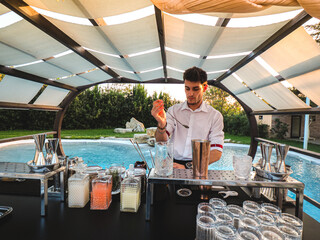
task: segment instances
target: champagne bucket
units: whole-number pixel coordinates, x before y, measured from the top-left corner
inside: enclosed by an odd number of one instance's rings
[[[192,154],[193,172],[193,176],[196,178],[200,178],[204,179],[208,178],[208,167],[210,156],[210,141],[206,140],[197,139],[193,139],[192,141],[191,139],[192,145]]]

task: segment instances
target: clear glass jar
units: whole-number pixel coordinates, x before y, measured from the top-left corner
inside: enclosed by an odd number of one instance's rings
[[[107,175],[106,176],[104,172],[98,172],[98,177],[92,180],[91,202],[90,207],[91,210],[106,210],[110,206],[112,199],[111,191],[112,189],[112,177],[111,175]]]
[[[140,205],[140,194],[141,188],[139,179],[134,177],[134,168],[133,164],[130,164],[127,178],[126,178],[121,182],[120,201],[120,211],[123,212],[137,212]]]
[[[82,163],[78,163],[74,168],[76,172],[75,174],[71,176],[68,180],[68,207],[73,208],[82,208],[88,203],[89,199],[89,175],[83,173],[86,167],[86,165]]]
[[[122,166],[114,164],[112,164],[109,169],[106,170],[106,174],[111,175],[112,177],[112,195],[117,194],[120,192],[120,188],[122,177],[121,178],[122,172]]]

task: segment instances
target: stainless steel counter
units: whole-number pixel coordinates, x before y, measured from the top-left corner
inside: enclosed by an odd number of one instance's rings
[[[41,216],[45,216],[47,211],[48,199],[48,179],[59,174],[59,191],[58,193],[61,201],[64,201],[64,174],[65,166],[61,167],[56,170],[48,172],[43,173],[39,173],[31,172],[28,166],[24,163],[4,162],[0,162],[0,177],[4,178],[27,179],[35,179],[40,181],[40,187],[41,209]],[[56,191],[53,195],[57,195]]]
[[[235,176],[233,170],[208,170],[208,179],[194,179],[192,169],[173,169],[173,175],[166,177],[162,177],[155,174],[154,167],[150,172],[147,181],[146,215],[146,220],[150,220],[150,208],[153,201],[153,194],[154,184],[172,184],[195,185],[225,186],[251,187],[266,188],[277,188],[277,205],[282,209],[283,194],[283,190],[289,188],[293,188],[297,190],[296,199],[296,216],[302,219],[303,211],[303,202],[304,184],[300,182],[289,176],[286,181],[274,181],[266,179],[256,176],[255,172],[252,172],[249,178],[245,180],[242,180],[236,177]]]

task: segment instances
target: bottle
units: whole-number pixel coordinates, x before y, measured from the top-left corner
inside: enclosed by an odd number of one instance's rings
[[[68,180],[68,207],[73,208],[82,208],[86,205],[89,200],[89,176],[88,174],[84,174],[84,172],[86,168],[86,164],[80,163],[79,163],[73,168],[76,172],[75,174],[71,176]]]
[[[130,164],[127,178],[124,179],[121,184],[120,199],[120,211],[123,212],[137,212],[140,204],[140,188],[141,190],[140,181],[136,178],[134,176],[134,165]]]
[[[106,176],[104,172],[98,172],[98,177],[92,180],[91,202],[90,207],[91,210],[106,210],[110,206],[112,198],[111,196],[112,182],[112,177],[111,175],[107,175]]]

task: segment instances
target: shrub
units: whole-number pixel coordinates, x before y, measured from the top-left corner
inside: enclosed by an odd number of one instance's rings
[[[224,130],[225,132],[230,134],[237,135],[247,136],[250,134],[249,123],[247,117],[245,113],[239,113],[241,114],[225,115],[224,118]]]
[[[288,131],[288,126],[290,126],[286,123],[281,122],[279,118],[278,118],[276,119],[275,120],[275,127],[271,129],[271,131],[274,135],[275,133],[276,138],[280,139],[284,139],[286,134]]]
[[[265,124],[258,124],[258,136],[262,138],[268,138],[269,136],[269,125]]]

